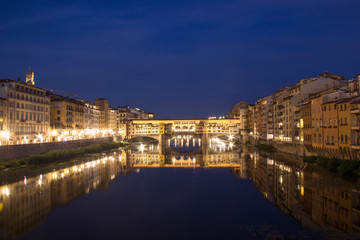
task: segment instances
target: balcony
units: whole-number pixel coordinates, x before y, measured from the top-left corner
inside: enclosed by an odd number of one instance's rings
[[[351,130],[359,131],[360,130],[360,126],[351,126]]]
[[[359,206],[357,207],[352,207],[352,210],[355,212],[360,214],[360,207]]]
[[[351,148],[356,150],[360,150],[360,145],[356,144],[352,145],[351,144]]]
[[[360,109],[356,108],[358,109],[351,109],[350,113],[351,111],[351,114],[359,114],[360,113]]]

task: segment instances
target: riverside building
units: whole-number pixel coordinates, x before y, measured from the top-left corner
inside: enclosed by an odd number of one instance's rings
[[[71,140],[75,139],[78,134],[78,130],[84,130],[85,120],[85,116],[84,112],[85,104],[83,101],[70,98],[55,94],[51,94],[51,117],[52,137],[58,137],[57,141],[64,140]],[[71,137],[67,137],[70,133]]]
[[[100,107],[96,105],[92,102],[85,102],[84,109],[85,113],[84,118],[85,121],[84,126],[85,129],[89,129],[90,130],[95,129],[95,130],[100,128],[100,127],[99,123],[101,114]]]
[[[0,80],[0,96],[2,99],[3,106],[1,106],[3,113],[2,121],[3,131],[1,135],[5,138],[8,144],[34,143],[39,142],[48,141],[50,130],[50,97],[46,90],[35,86],[34,74],[30,69],[26,76],[26,82],[12,80],[10,79],[4,79]]]

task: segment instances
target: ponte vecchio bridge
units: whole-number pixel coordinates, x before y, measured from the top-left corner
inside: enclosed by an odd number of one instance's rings
[[[131,120],[125,123],[121,124],[121,137],[129,139],[139,137],[150,137],[156,139],[161,142],[164,136],[169,135],[183,134],[187,134],[204,135],[204,137],[211,137],[227,135],[238,136],[240,133],[240,119],[155,119],[151,119],[147,120]]]

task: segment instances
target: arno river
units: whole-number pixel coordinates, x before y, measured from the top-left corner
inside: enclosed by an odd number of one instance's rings
[[[9,173],[3,172],[0,176],[0,239],[195,239],[356,239],[360,230],[360,188],[356,184],[337,177],[316,166],[303,166],[301,159],[280,154],[263,156],[255,148],[234,146],[215,138],[206,146],[198,138],[190,136],[179,136],[170,140],[163,146],[137,143],[132,150],[118,150],[96,155],[86,156],[72,164],[60,164],[42,169],[24,169]]]

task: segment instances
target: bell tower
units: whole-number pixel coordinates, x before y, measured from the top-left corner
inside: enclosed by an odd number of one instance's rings
[[[31,68],[29,66],[29,72],[26,73],[26,83],[30,85],[35,85],[34,78],[34,74],[35,73],[31,72]]]

